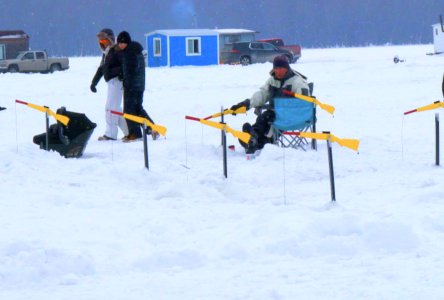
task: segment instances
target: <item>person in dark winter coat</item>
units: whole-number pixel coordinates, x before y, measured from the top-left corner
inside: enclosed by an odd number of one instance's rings
[[[96,86],[103,76],[108,85],[107,101],[105,107],[106,130],[104,135],[99,138],[100,141],[115,140],[117,139],[118,131],[118,126],[122,131],[125,137],[128,135],[128,129],[126,121],[122,116],[116,115],[111,113],[111,110],[122,112],[122,106],[121,108],[123,92],[122,83],[119,78],[122,72],[122,67],[120,59],[118,57],[120,54],[118,46],[115,43],[115,37],[113,31],[110,29],[104,29],[97,34],[99,45],[103,53],[101,62],[93,79],[90,88],[92,92],[96,93],[97,91]]]
[[[154,122],[142,106],[143,102],[143,96],[145,88],[145,61],[142,53],[143,48],[137,41],[132,41],[128,32],[123,31],[118,35],[117,42],[122,51],[123,55],[120,56],[122,60],[124,97],[124,112],[127,114],[138,116],[146,118],[154,124]],[[137,123],[133,121],[127,120],[129,135],[122,141],[129,142],[142,139],[141,124]],[[150,129],[147,133],[151,132],[153,139],[157,139],[159,135],[156,131]]]
[[[251,125],[248,123],[243,124],[243,131],[248,132],[251,136],[249,145],[239,140],[241,145],[245,148],[246,153],[252,153],[263,148],[265,144],[271,142],[270,135],[270,125],[275,119],[275,114],[273,108],[273,99],[278,97],[280,98],[293,97],[282,92],[285,90],[305,95],[309,95],[309,87],[305,76],[291,69],[289,63],[288,58],[284,55],[275,57],[273,64],[273,68],[270,72],[271,77],[267,81],[252,97],[232,106],[230,110],[235,110],[245,106],[247,110],[253,107],[259,109],[268,103],[269,108],[263,112],[256,110],[255,112],[258,116],[255,124]]]

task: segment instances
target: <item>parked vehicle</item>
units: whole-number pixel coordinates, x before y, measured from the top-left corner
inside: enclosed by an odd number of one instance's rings
[[[259,42],[266,42],[271,44],[279,49],[284,49],[293,52],[294,57],[294,61],[291,62],[297,62],[297,61],[301,56],[301,47],[298,45],[285,45],[283,40],[279,38],[274,38],[276,39],[265,39],[257,41]]]
[[[269,43],[261,42],[238,42],[231,44],[226,44],[222,49],[220,55],[220,59],[221,63],[226,64],[238,63],[243,64],[247,64],[268,62],[272,62],[275,57],[281,55],[286,55],[291,63],[294,60],[293,53],[290,51],[282,49],[278,49]]]
[[[39,72],[43,73],[59,71],[65,70],[69,68],[69,62],[68,58],[48,58],[46,51],[23,51],[25,52],[20,52],[16,59],[4,60],[0,61],[0,71],[4,73],[9,72],[13,73],[20,72],[26,73],[27,72]]]

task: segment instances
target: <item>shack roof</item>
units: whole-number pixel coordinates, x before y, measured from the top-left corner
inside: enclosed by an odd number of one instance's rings
[[[29,37],[24,31],[20,30],[11,30],[9,31],[0,31],[0,39],[19,39],[24,38],[22,39],[29,38]]]
[[[168,29],[164,30],[156,30],[149,33],[145,34],[145,36],[150,36],[155,34],[159,34],[171,36],[189,36],[220,35],[231,34],[254,33],[258,33],[257,31],[242,29]]]

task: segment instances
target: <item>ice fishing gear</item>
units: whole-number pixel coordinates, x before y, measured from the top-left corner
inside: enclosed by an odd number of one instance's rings
[[[283,134],[290,135],[298,135],[302,137],[310,138],[314,139],[327,140],[330,136],[331,142],[337,142],[339,145],[344,146],[353,150],[357,151],[359,146],[359,140],[353,139],[340,139],[333,135],[328,132],[319,133],[299,132],[283,132]]]
[[[47,107],[45,106],[40,106],[25,102],[18,100],[14,101],[17,103],[26,105],[32,108],[40,111],[45,113],[46,134],[46,137],[45,150],[49,151],[49,117],[50,115],[54,117],[57,121],[61,122],[62,124],[66,126],[69,122],[69,118],[65,116],[58,114],[55,113]]]
[[[167,130],[166,127],[154,124],[147,119],[142,117],[132,115],[118,112],[114,111],[111,111],[112,114],[123,116],[126,119],[139,123],[143,125],[143,136],[144,152],[145,168],[149,170],[148,148],[147,132],[147,128],[151,126],[151,129],[156,131],[162,135],[165,136]]]
[[[414,110],[409,111],[404,113],[404,115],[410,114],[416,112],[420,112],[428,110],[431,110],[436,108],[443,107],[444,109],[444,103],[439,101],[435,101],[434,103],[420,108],[418,108]]]
[[[407,61],[404,59],[399,59],[399,58],[396,54],[393,60],[395,64],[399,63],[402,62],[400,63]]]
[[[289,91],[283,90],[283,93],[294,96],[295,97],[308,102],[314,103],[331,114],[333,114],[335,110],[335,109],[333,106],[319,102],[316,98],[299,94],[297,93],[293,93]]]
[[[203,119],[206,120],[213,118],[219,117],[224,115],[233,114],[233,115],[241,113],[246,113],[247,110],[245,106],[243,107],[241,107],[235,110],[227,109],[223,110],[223,112],[212,115],[208,117],[207,117]]]
[[[440,153],[439,144],[439,115],[437,112],[435,115],[435,164],[438,165],[440,164],[439,159],[439,151]],[[436,101],[434,103],[414,110],[409,111],[404,113],[404,115],[407,115],[416,112],[420,112],[435,109],[440,107],[444,107],[444,102]]]
[[[206,125],[222,130],[222,136],[223,158],[223,163],[224,175],[226,179],[227,177],[227,151],[226,132],[230,133],[235,137],[248,144],[250,140],[251,135],[245,132],[237,131],[234,130],[224,123],[219,123],[189,116],[185,116],[185,118],[189,120],[198,121],[203,124]]]
[[[235,137],[239,139],[248,144],[249,141],[251,136],[248,133],[240,131],[236,131],[231,128],[227,125],[223,123],[219,123],[202,119],[186,116],[185,118],[189,120],[192,120],[201,122],[202,124],[210,126],[218,129],[223,130],[225,129],[226,132],[230,133]]]
[[[52,116],[58,121],[65,125],[65,126],[68,125],[69,119],[68,117],[58,114],[54,113],[53,111],[49,109],[49,107],[44,106],[40,106],[25,102],[18,100],[15,101],[18,103],[23,104],[40,111],[47,113],[47,114]]]
[[[359,146],[359,141],[355,139],[340,139],[333,135],[329,132],[317,133],[295,132],[283,132],[283,134],[294,135],[300,135],[301,137],[305,137],[315,139],[327,140],[328,155],[329,167],[330,181],[331,193],[331,197],[332,201],[336,201],[335,190],[333,165],[332,148],[331,144],[336,141],[340,145],[351,149],[357,151]]]

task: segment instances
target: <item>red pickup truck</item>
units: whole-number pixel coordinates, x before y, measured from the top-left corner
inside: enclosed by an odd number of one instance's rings
[[[277,48],[280,49],[284,49],[290,51],[292,51],[294,55],[294,61],[292,62],[296,63],[297,61],[301,56],[301,47],[298,45],[285,45],[282,39],[276,38],[274,39],[268,39],[258,40],[258,42],[266,42],[271,44]]]

